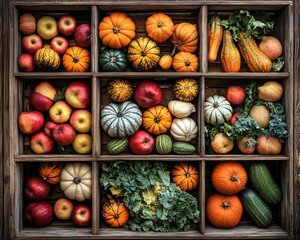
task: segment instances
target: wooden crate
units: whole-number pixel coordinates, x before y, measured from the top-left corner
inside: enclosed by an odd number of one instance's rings
[[[6,86],[8,101],[7,133],[9,137],[5,154],[9,164],[6,175],[9,180],[9,199],[6,199],[5,212],[9,218],[6,225],[9,229],[9,238],[16,239],[171,239],[239,239],[246,238],[269,239],[289,239],[293,237],[294,225],[293,201],[294,157],[294,138],[293,134],[294,119],[293,104],[295,100],[292,93],[295,82],[293,72],[293,32],[293,6],[291,1],[214,1],[157,1],[153,2],[147,1],[132,2],[88,1],[63,1],[59,3],[52,1],[45,2],[29,1],[11,1],[9,9],[10,16],[9,43],[9,85]],[[200,184],[196,194],[198,199],[201,216],[200,223],[187,232],[174,233],[132,232],[123,228],[117,229],[107,227],[101,222],[100,214],[101,190],[99,186],[99,161],[125,160],[164,161],[179,161],[189,160],[199,164],[200,176]],[[186,77],[196,79],[199,85],[199,96],[194,102],[197,107],[197,111],[193,116],[199,126],[198,137],[193,143],[197,148],[197,153],[188,156],[172,155],[162,156],[154,153],[150,155],[136,156],[127,151],[123,154],[115,156],[108,155],[106,151],[106,145],[108,138],[103,132],[100,126],[100,111],[106,104],[110,102],[105,91],[108,81],[115,78],[126,78],[136,85],[140,80],[149,79],[158,82],[163,89],[165,96],[164,103],[173,98],[171,88],[175,81]],[[231,154],[223,155],[210,155],[205,148],[203,104],[207,96],[217,92],[223,94],[226,87],[233,83],[245,85],[253,80],[260,83],[270,80],[276,80],[284,85],[284,97],[282,101],[285,108],[290,135],[284,145],[284,149],[280,155],[272,156],[253,155],[247,156],[235,151]],[[196,54],[199,58],[199,71],[195,73],[177,73],[172,70],[164,71],[158,67],[153,72],[138,72],[128,66],[125,72],[102,72],[98,64],[98,59],[101,41],[98,37],[98,25],[103,17],[115,11],[121,11],[127,13],[137,23],[137,36],[145,36],[144,24],[147,17],[153,12],[159,10],[164,11],[173,18],[175,23],[182,21],[188,21],[196,24],[199,32],[199,47]],[[91,107],[93,123],[92,131],[93,143],[92,153],[88,155],[81,155],[77,154],[67,155],[56,154],[36,155],[27,150],[26,139],[19,133],[17,125],[17,116],[23,110],[27,95],[25,89],[31,89],[39,80],[48,80],[57,85],[74,81],[74,79],[88,79],[92,88],[92,100]],[[240,161],[247,165],[251,161],[266,161],[272,169],[272,173],[280,185],[283,192],[283,199],[279,208],[274,209],[274,220],[268,229],[259,228],[245,215],[239,225],[231,229],[221,229],[213,227],[205,218],[205,202],[208,194],[214,191],[210,182],[210,176],[212,168],[218,161]],[[30,168],[35,169],[38,163],[45,161],[86,161],[92,165],[93,183],[91,206],[93,211],[92,224],[84,228],[79,228],[70,223],[66,223],[55,221],[49,226],[42,228],[33,228],[26,225],[23,220],[23,184]],[[208,64],[207,57],[207,25],[209,16],[215,13],[226,17],[232,10],[245,9],[253,10],[258,8],[276,15],[276,36],[283,42],[285,66],[283,72],[275,73],[251,73],[243,62],[242,72],[236,73],[224,73],[221,67],[220,60],[213,64]],[[27,11],[38,14],[45,13],[58,17],[64,13],[79,14],[81,22],[90,22],[92,27],[91,68],[89,72],[75,74],[66,72],[61,69],[56,72],[43,72],[37,71],[28,73],[20,72],[17,66],[17,57],[21,52],[20,44],[21,36],[18,30],[18,18],[20,14]],[[172,49],[171,43],[167,42],[161,45],[162,53],[170,53]]]

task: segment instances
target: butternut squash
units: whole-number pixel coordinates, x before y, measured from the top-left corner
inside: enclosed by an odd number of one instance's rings
[[[223,36],[223,44],[221,52],[221,60],[222,66],[225,72],[237,72],[240,70],[241,64],[241,56],[239,51],[235,45],[230,30],[225,30]]]
[[[243,31],[239,31],[238,34],[239,39],[238,40],[238,46],[241,53],[247,65],[252,72],[270,72],[272,68],[272,62],[259,48],[253,37],[250,36],[246,37]]]
[[[210,62],[214,62],[217,58],[220,45],[221,45],[223,33],[223,26],[221,26],[221,19],[219,16],[215,15],[213,15],[210,19],[208,26],[208,33],[207,31],[208,37],[208,61]]]

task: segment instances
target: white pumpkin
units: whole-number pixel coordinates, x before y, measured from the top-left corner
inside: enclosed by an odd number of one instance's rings
[[[205,119],[206,123],[214,125],[221,124],[225,122],[229,121],[232,116],[233,110],[231,104],[227,101],[225,97],[217,95],[215,95],[207,98],[204,104],[204,111]]]
[[[171,134],[176,140],[181,141],[188,142],[193,139],[196,138],[198,129],[197,126],[196,122],[191,118],[186,117],[186,118],[179,119],[181,118],[175,118],[171,126],[170,132]]]
[[[83,201],[86,199],[91,199],[92,195],[92,170],[90,164],[86,163],[79,162],[75,162],[73,163],[67,163],[64,167],[61,173],[61,179],[60,186],[62,190],[63,190],[66,197],[70,199],[79,201]]]
[[[196,108],[195,107],[192,103],[188,102],[184,102],[179,100],[173,100],[168,103],[168,108],[169,110],[175,117],[180,118],[188,117],[191,113],[196,112]]]

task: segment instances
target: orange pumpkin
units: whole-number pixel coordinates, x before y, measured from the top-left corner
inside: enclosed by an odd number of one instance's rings
[[[91,58],[90,60],[90,51],[87,49],[77,46],[73,46],[69,48],[68,48],[63,56],[62,60],[63,66],[68,72],[85,72],[89,70]]]
[[[166,41],[172,34],[174,29],[174,25],[172,19],[167,15],[161,12],[157,13],[153,13],[150,17],[147,18],[146,25],[146,31],[149,37],[155,41],[157,43],[162,43]]]
[[[104,17],[102,21],[100,23],[98,28],[99,30],[99,36],[105,46],[108,46],[115,49],[120,49],[120,48],[128,46],[128,45],[135,36],[136,34],[135,32],[136,28],[135,24],[130,17],[128,17],[125,13],[115,12],[108,16]]]
[[[165,107],[161,105],[156,105],[146,110],[143,114],[143,127],[150,133],[156,135],[162,134],[168,131],[170,128],[172,124],[172,117],[170,111]]]
[[[236,226],[240,221],[243,211],[243,207],[241,202],[238,197],[234,195],[230,196],[226,196],[219,194],[214,194],[210,196],[209,197],[206,202],[206,215],[211,224],[217,227],[224,228],[230,228]]]
[[[194,54],[188,53],[190,52],[185,52],[181,51],[174,56],[173,63],[173,67],[175,71],[180,72],[197,72],[198,70],[199,62],[198,57]]]
[[[112,227],[120,227],[124,226],[129,219],[129,211],[127,207],[125,205],[120,199],[115,199],[110,196],[108,196],[108,200],[103,204],[102,211],[102,216],[107,225],[111,226]]]
[[[242,165],[238,162],[222,162],[217,164],[214,168],[212,172],[212,183],[214,187],[215,187],[217,191],[225,195],[232,195],[237,193],[243,189],[247,182],[247,175],[246,171]]]
[[[191,53],[196,51],[198,46],[198,40],[199,42],[198,35],[198,31],[195,24],[188,23],[186,22],[181,22],[183,23],[176,24],[171,38],[171,41],[174,46],[177,46],[178,50],[181,51],[189,52]]]
[[[179,163],[174,164],[171,170],[171,176],[172,180],[181,190],[186,191],[190,191],[194,189],[198,186],[198,182],[199,174],[197,168],[190,164],[181,162]]]
[[[63,164],[62,163],[54,162],[43,162],[45,163],[41,163],[38,170],[39,172],[40,177],[45,181],[51,184],[56,184],[60,183],[61,177],[61,172],[63,168]]]

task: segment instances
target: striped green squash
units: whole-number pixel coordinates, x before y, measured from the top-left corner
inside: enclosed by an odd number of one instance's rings
[[[103,129],[109,136],[121,138],[133,135],[140,127],[142,123],[142,113],[139,108],[138,105],[130,101],[126,101],[120,104],[116,103],[111,103],[103,108],[101,112],[101,125]]]
[[[244,207],[244,208],[253,221],[260,227],[267,227],[271,224],[272,218],[272,212],[270,208],[268,206],[255,191],[249,188],[246,188],[241,191],[240,198]]]
[[[191,154],[195,152],[196,150],[196,149],[192,144],[184,142],[175,142],[173,145],[172,150],[174,153],[179,154]]]
[[[146,37],[140,37],[135,40],[132,41],[128,47],[128,52],[127,57],[128,59],[132,64],[134,68],[140,71],[149,71],[155,67],[156,67],[159,61],[160,57],[160,49],[155,42],[150,39]]]
[[[209,97],[205,100],[204,107],[204,111],[205,119],[206,123],[214,125],[222,124],[225,122],[229,121],[232,115],[233,111],[231,104],[227,101],[225,97],[217,95],[214,95]]]
[[[129,144],[129,142],[128,138],[113,138],[115,139],[111,139],[107,144],[107,150],[109,154],[117,154],[122,152],[126,149]]]
[[[172,150],[172,141],[170,137],[166,134],[161,134],[163,135],[158,135],[155,140],[156,151],[160,154],[167,154],[171,152]]]
[[[262,198],[267,204],[271,205],[275,205],[279,203],[280,203],[282,196],[281,190],[274,180],[270,172],[266,163],[264,162],[254,162],[250,164],[249,169],[249,177],[252,184]]]

